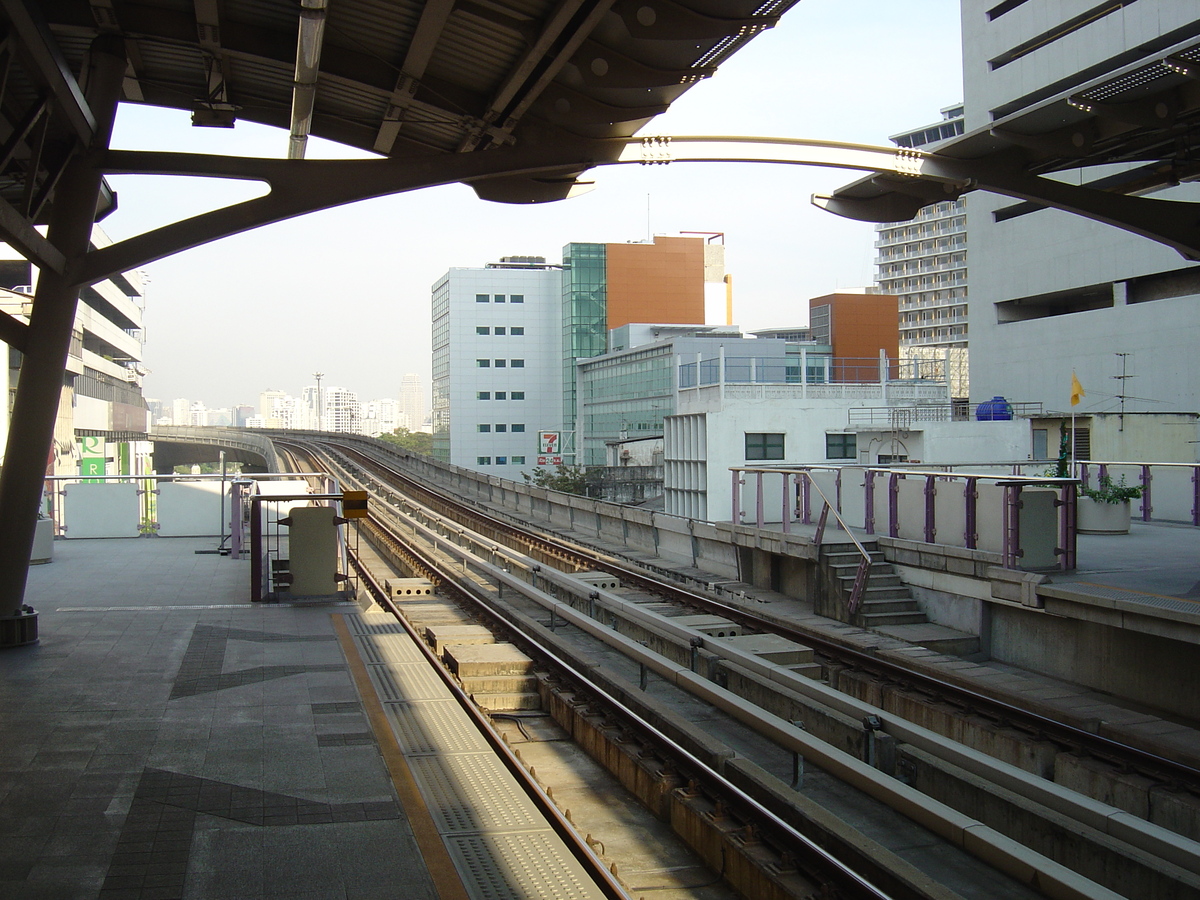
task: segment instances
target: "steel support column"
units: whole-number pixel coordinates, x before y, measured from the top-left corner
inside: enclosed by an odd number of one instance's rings
[[[124,42],[114,35],[101,35],[92,44],[87,100],[97,123],[91,146],[80,148],[68,165],[57,187],[47,232],[47,241],[64,255],[68,265],[63,273],[42,268],[32,310],[11,419],[4,464],[0,472],[0,618],[19,616],[23,611],[25,584],[46,471],[46,462],[52,443],[80,288],[74,268],[87,252],[103,176],[95,164],[95,154],[107,149],[126,66]]]

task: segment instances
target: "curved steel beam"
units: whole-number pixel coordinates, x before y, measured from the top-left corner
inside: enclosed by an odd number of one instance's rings
[[[433,156],[363,160],[283,160],[135,151],[107,151],[97,164],[104,174],[184,175],[256,180],[271,187],[267,195],[183,220],[91,252],[71,274],[81,286],[204,243],[292,217],[361,200],[455,182],[481,186],[491,180],[517,175],[574,180],[573,173],[596,166],[630,164],[663,165],[675,162],[728,162],[785,164],[840,168],[872,173],[882,189],[872,197],[813,195],[812,203],[835,214],[871,221],[900,221],[913,217],[920,208],[978,188],[1029,200],[1109,224],[1171,246],[1187,258],[1200,258],[1200,207],[1192,203],[1113,194],[1027,174],[1019,168],[987,161],[951,158],[912,149],[825,141],[762,137],[692,136],[603,139]]]
[[[965,187],[953,177],[941,177],[923,154],[903,148],[772,138],[704,137],[581,140],[570,145],[559,140],[541,147],[507,147],[461,154],[365,160],[285,160],[142,151],[107,151],[98,163],[105,175],[137,174],[214,177],[259,181],[271,187],[267,195],[182,220],[90,252],[72,276],[82,286],[204,243],[292,217],[361,200],[450,183],[479,184],[513,175],[535,175],[546,180],[567,176],[574,182],[574,173],[594,166],[625,164],[664,164],[670,162],[765,162],[834,167],[888,173],[906,179],[924,178],[947,183],[947,196],[955,196]]]

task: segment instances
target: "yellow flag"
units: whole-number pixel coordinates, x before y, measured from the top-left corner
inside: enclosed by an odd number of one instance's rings
[[[1074,406],[1079,404],[1083,396],[1085,396],[1085,392],[1081,384],[1073,371],[1071,381],[1071,388],[1070,405]]]

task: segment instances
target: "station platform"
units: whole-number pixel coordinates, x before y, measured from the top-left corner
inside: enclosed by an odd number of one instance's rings
[[[26,601],[39,611],[40,643],[0,653],[0,896],[8,900],[226,900],[357,900],[491,896],[460,874],[475,865],[465,849],[455,857],[448,829],[404,775],[403,749],[363,689],[363,617],[352,603],[287,604],[249,603],[249,563],[216,555],[214,537],[56,541],[54,562],[31,568]],[[1124,591],[1200,609],[1200,529],[1135,523],[1129,536],[1080,536],[1080,570],[1053,578],[1061,589]],[[498,830],[531,834],[529,823],[505,821]],[[575,896],[577,884],[543,896]],[[1118,718],[1104,706],[1104,721]]]
[[[402,803],[387,760],[396,750],[371,727],[338,626],[360,611],[354,604],[284,605],[249,602],[249,564],[208,553],[216,539],[152,539],[57,541],[53,563],[32,568],[26,600],[39,611],[40,643],[0,653],[0,894],[7,900],[163,900],[167,898],[329,900],[468,897],[424,812]]]
[[[1097,534],[1080,534],[1077,539],[1077,569],[1069,573],[1055,573],[1055,583],[1088,583],[1150,594],[1199,601],[1193,606],[1200,613],[1200,528],[1191,525],[1134,521],[1128,534],[1109,535]]]

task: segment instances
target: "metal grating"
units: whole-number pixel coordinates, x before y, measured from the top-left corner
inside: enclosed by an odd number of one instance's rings
[[[534,831],[550,829],[544,818],[495,755],[490,753],[413,757],[408,760],[409,767],[441,834],[462,834],[508,830]]]
[[[568,855],[560,842],[547,833],[501,833],[475,836],[445,836],[446,845],[473,900],[526,900],[531,897],[553,898],[563,900],[603,897],[587,877],[579,864]]]
[[[381,613],[365,617],[360,614],[355,613],[345,616],[347,626],[352,634],[390,634],[394,635],[405,634],[404,629],[394,618],[389,615]]]
[[[410,636],[406,634],[357,634],[354,638],[367,665],[424,663],[425,659]]]
[[[411,703],[385,703],[385,710],[402,751],[406,755],[437,753],[490,752],[490,747],[481,735],[464,721],[461,708],[455,700],[434,700]]]
[[[419,663],[375,665],[368,666],[368,673],[381,699],[385,702],[391,702],[452,699],[448,688],[424,660]]]

